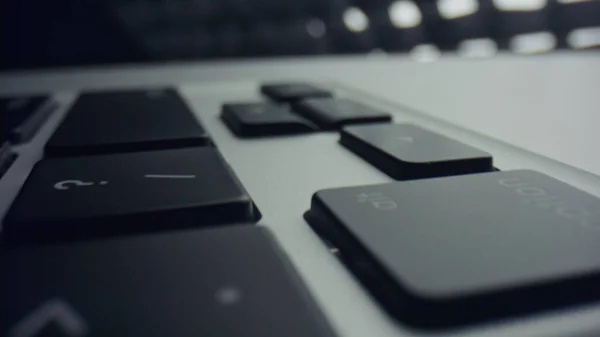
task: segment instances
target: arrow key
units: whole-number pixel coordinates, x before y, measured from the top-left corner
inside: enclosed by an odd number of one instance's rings
[[[342,129],[340,140],[342,145],[396,180],[407,180],[486,172],[493,171],[491,155],[485,152],[465,144],[411,124],[372,124],[374,125],[349,126]]]

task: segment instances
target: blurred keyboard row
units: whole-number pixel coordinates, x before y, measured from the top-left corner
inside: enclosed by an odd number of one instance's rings
[[[489,38],[498,48],[526,52],[527,34],[536,33],[529,38],[537,48],[591,47],[595,43],[576,41],[572,32],[588,26],[588,34],[600,39],[600,29],[590,31],[589,27],[600,26],[600,1],[559,1],[441,0],[437,1],[383,0],[329,1],[231,0],[227,1],[197,0],[141,1],[115,1],[113,9],[118,22],[143,49],[158,57],[213,57],[345,53],[366,52],[376,49],[395,51],[406,51],[420,44],[433,44],[443,50],[461,49],[461,41]]]
[[[458,50],[472,56],[488,56],[497,50],[508,49],[520,53],[539,53],[563,48],[586,49],[600,47],[600,1],[596,0],[364,0],[132,0],[88,1],[84,3],[72,0],[49,4],[39,0],[33,0],[26,6],[17,2],[7,4],[5,23],[11,33],[5,40],[7,44],[4,67],[115,62],[134,62],[173,59],[203,59],[293,55],[360,53],[375,51],[402,52],[413,50],[416,46],[429,45],[441,50]],[[18,41],[31,41],[26,46]]]

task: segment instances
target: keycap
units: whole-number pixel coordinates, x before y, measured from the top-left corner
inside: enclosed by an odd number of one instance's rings
[[[340,143],[347,148],[396,180],[407,180],[493,171],[492,156],[486,152],[411,124],[379,124],[377,125],[353,126],[343,128],[340,134]]]
[[[176,148],[211,144],[209,137],[180,96],[172,89],[155,89],[143,91],[132,91],[89,93],[81,95],[69,112],[66,118],[52,136],[46,145],[45,152],[47,156],[62,156],[100,154]]]
[[[232,103],[230,104],[224,104],[222,109],[221,118],[235,134],[241,137],[252,137],[276,135],[300,133],[309,132],[314,130],[314,126],[310,123],[302,118],[290,112],[288,107],[269,103]]]
[[[44,159],[36,165],[8,213],[3,228],[6,241],[12,244],[26,244],[50,241],[76,240],[133,233],[218,225],[240,222],[256,222],[260,216],[250,197],[216,149],[209,147],[195,148],[121,154]]]
[[[314,98],[300,101],[292,104],[293,111],[317,124],[321,128],[327,130],[337,129],[344,125],[369,123],[384,122],[388,122],[392,120],[390,114],[386,113],[352,100],[343,98],[339,99],[325,98]]]
[[[346,264],[390,315],[407,325],[429,329],[452,327],[558,309],[600,300],[600,261],[597,257],[600,252],[600,199],[539,172],[524,170],[516,170],[323,190],[313,194],[311,208],[304,216],[315,232],[336,247]]]
[[[331,92],[306,83],[269,83],[261,85],[261,92],[272,100],[281,102],[292,101],[312,97],[327,97],[331,96]]]
[[[7,134],[9,140],[13,143],[21,143],[30,140],[54,109],[55,105],[47,96],[27,96],[25,97],[6,97],[0,98],[0,109],[4,125],[4,129]]]
[[[72,244],[50,245],[26,249],[9,249],[2,253],[2,283],[0,335],[7,337],[45,337],[163,336],[176,337],[205,336],[232,337],[244,336],[281,337],[333,337],[334,333],[292,265],[271,234],[264,227],[237,226],[227,228],[155,234]]]

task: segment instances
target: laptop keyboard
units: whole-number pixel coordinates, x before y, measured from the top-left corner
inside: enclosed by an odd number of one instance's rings
[[[212,121],[197,119],[175,89],[149,89],[81,94],[45,146],[44,158],[36,164],[3,220],[1,335],[10,337],[65,336],[186,336],[202,334],[225,336],[334,336],[329,323],[260,217],[268,212],[243,185],[255,183],[237,175],[236,163],[228,163],[220,153],[221,144],[210,136]],[[246,143],[247,157],[257,161],[256,168],[269,177],[269,167],[252,151],[250,137],[267,143],[328,134],[339,135],[338,149],[401,182],[314,190],[311,203],[305,221],[361,283],[383,310],[403,325],[426,330],[455,328],[573,307],[599,299],[594,288],[600,266],[593,261],[600,243],[588,232],[600,226],[592,215],[600,211],[600,201],[594,196],[532,170],[495,172],[494,154],[413,124],[396,122],[387,111],[309,83],[267,83],[255,89],[265,95],[264,101],[224,101],[218,123]],[[553,257],[555,263],[539,264],[543,256],[561,252],[552,246],[577,248],[565,258]],[[533,228],[550,226],[548,237],[535,237]],[[318,170],[319,162],[308,162],[298,170]],[[294,153],[281,153],[280,161]],[[288,179],[294,179],[294,172],[287,172]]]

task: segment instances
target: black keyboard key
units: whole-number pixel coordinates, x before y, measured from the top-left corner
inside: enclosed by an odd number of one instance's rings
[[[391,115],[360,103],[347,99],[315,98],[297,102],[292,105],[293,111],[317,124],[320,128],[328,130],[337,129],[344,125],[385,122],[391,121]]]
[[[334,333],[288,259],[268,231],[263,227],[237,226],[228,228],[211,230],[197,230],[104,240],[95,242],[44,246],[26,249],[10,249],[2,253],[2,279],[0,335],[8,337],[43,337],[47,331],[56,332],[50,336],[81,337],[130,336],[158,336],[181,337],[199,336],[232,337],[246,336],[279,337],[333,337]]]
[[[21,143],[31,139],[47,118],[54,109],[55,105],[48,96],[30,96],[24,97],[0,98],[0,109],[4,125],[4,129],[9,139],[12,143]]]
[[[253,137],[288,134],[301,133],[313,131],[314,127],[308,122],[302,118],[290,112],[288,107],[269,103],[240,103],[236,104],[224,104],[222,109],[221,118],[235,134],[241,137]]]
[[[570,306],[600,300],[600,261],[598,257],[600,221],[597,215],[600,211],[600,199],[543,174],[533,171],[517,170],[324,190],[313,195],[310,211],[304,215],[313,229],[339,250],[344,262],[389,313],[406,324],[423,328],[440,328],[493,320]]]
[[[261,86],[261,92],[272,100],[283,102],[295,101],[301,99],[313,97],[331,97],[331,92],[309,84],[303,83],[269,83]]]
[[[379,125],[355,126],[343,128],[340,139],[341,144],[393,178],[399,180],[417,179],[493,171],[492,156],[485,152],[451,139],[410,124],[381,124]]]
[[[208,136],[182,99],[173,89],[159,90],[110,92],[83,94],[72,107],[67,116],[48,142],[46,148],[46,155],[75,155],[100,154],[176,148],[211,144]]]
[[[82,157],[44,159],[36,165],[19,195],[14,202],[4,222],[4,236],[9,242],[22,243],[92,238],[100,236],[216,225],[231,223],[256,221],[259,216],[253,205],[250,197],[217,151],[212,147],[196,148]]]

